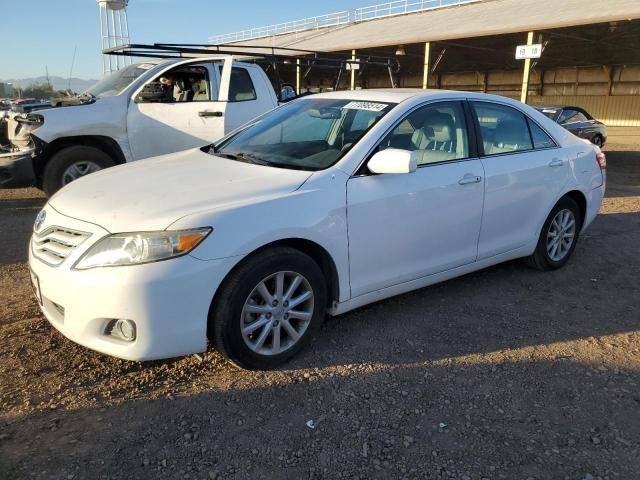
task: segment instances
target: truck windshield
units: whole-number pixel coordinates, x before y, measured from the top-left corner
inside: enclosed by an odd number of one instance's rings
[[[96,97],[100,97],[113,96],[118,94],[123,90],[142,74],[155,65],[147,63],[147,64],[142,63],[140,64],[132,64],[120,70],[110,73],[97,83],[87,90],[91,94]]]
[[[240,161],[284,168],[316,171],[327,168],[335,163],[351,149],[395,104],[388,102],[356,101],[347,99],[303,98],[292,102],[267,114],[251,125],[210,150],[212,154]]]

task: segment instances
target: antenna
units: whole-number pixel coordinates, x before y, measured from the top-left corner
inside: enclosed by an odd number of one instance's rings
[[[68,81],[68,90],[71,91],[71,82],[72,74],[74,66],[76,54],[77,46],[74,46],[74,50],[73,54],[72,59],[69,76]]]
[[[48,65],[45,65],[46,78],[46,82],[49,89],[50,89],[51,91],[52,87],[49,76],[48,69]]]
[[[129,0],[96,0],[99,6],[100,18],[100,29],[102,50],[115,47],[121,46],[129,43],[129,32],[127,12],[126,10]],[[103,55],[103,74],[110,73],[132,63],[131,57],[114,57]]]

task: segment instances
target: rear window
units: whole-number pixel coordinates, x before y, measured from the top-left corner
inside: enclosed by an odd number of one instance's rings
[[[229,90],[228,101],[231,102],[237,102],[255,100],[258,98],[257,97],[255,89],[249,73],[245,68],[237,67],[232,67]],[[222,65],[219,65],[220,73],[222,76]]]
[[[533,148],[526,117],[523,113],[513,108],[503,105],[484,102],[473,102],[474,108],[480,125],[485,154],[489,155],[530,150]]]

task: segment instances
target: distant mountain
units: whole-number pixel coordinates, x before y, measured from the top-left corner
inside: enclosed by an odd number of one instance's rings
[[[30,85],[36,83],[40,84],[42,83],[46,83],[46,76],[40,76],[38,77],[15,79],[0,79],[0,82],[7,83],[12,83],[15,87],[20,86],[20,88],[26,88]],[[70,87],[73,92],[83,92],[97,82],[99,80],[91,79],[83,79],[72,77],[70,83]],[[69,79],[57,76],[50,76],[49,79],[54,90],[66,90],[69,86]]]

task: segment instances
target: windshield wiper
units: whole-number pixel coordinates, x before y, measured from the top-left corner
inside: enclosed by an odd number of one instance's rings
[[[264,160],[243,152],[234,153],[220,152],[216,151],[215,147],[211,147],[208,152],[211,154],[238,161],[266,166],[270,166],[272,164],[269,162]]]

